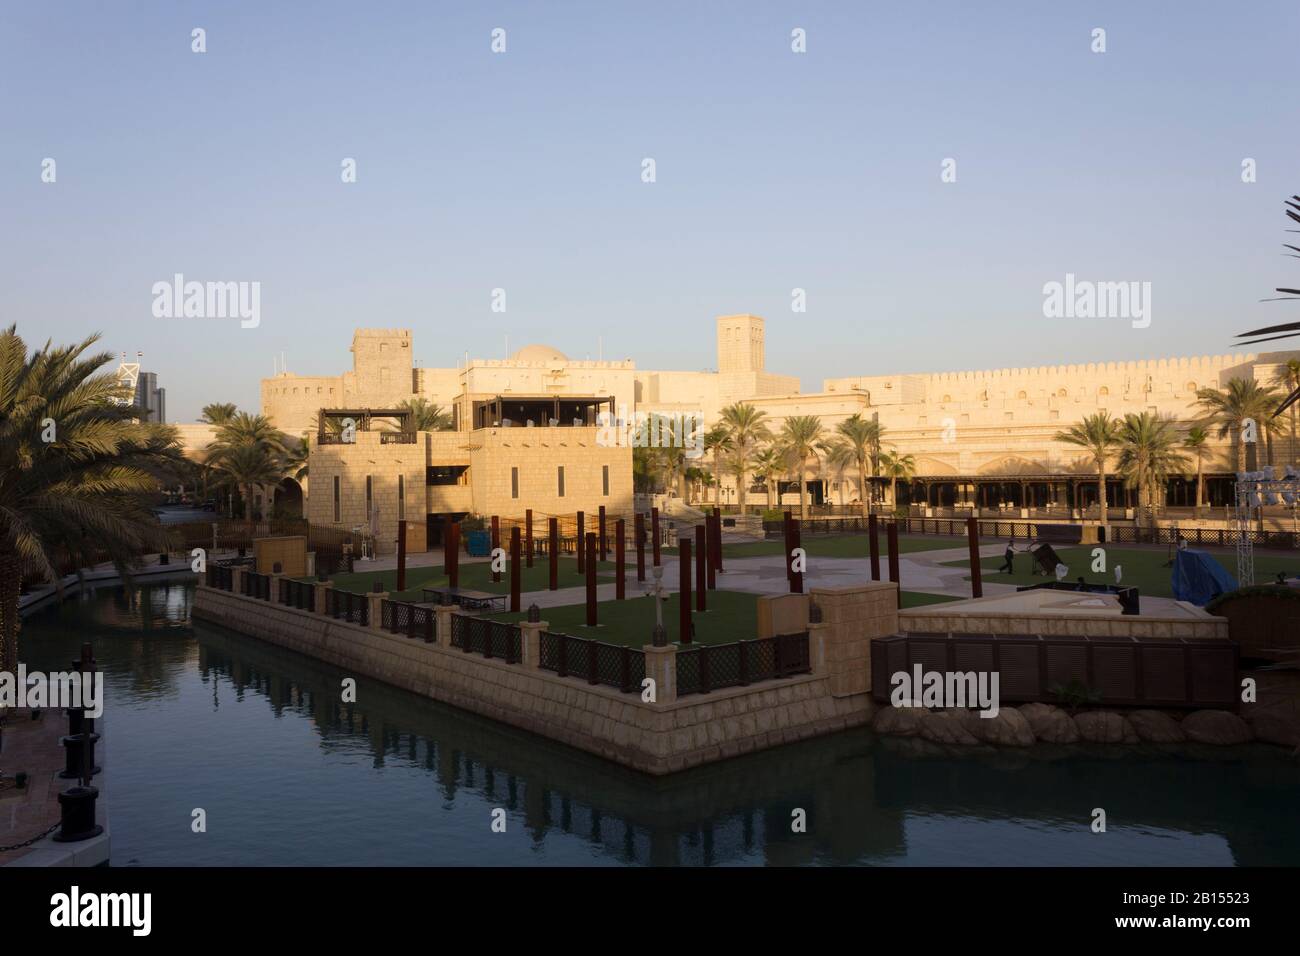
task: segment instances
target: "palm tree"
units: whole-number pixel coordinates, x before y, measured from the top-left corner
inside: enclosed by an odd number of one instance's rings
[[[715,491],[715,504],[720,506],[721,480],[721,456],[731,448],[731,439],[728,427],[722,423],[717,423],[705,433],[703,440],[703,446],[705,453],[711,455],[712,461],[712,474]]]
[[[1292,463],[1300,463],[1300,432],[1298,432],[1297,413],[1297,405],[1293,401],[1289,408],[1290,424],[1290,456]],[[1285,363],[1284,370],[1286,385],[1291,391],[1292,395],[1300,394],[1300,359],[1290,359]]]
[[[774,501],[774,494],[779,476],[783,473],[784,467],[780,449],[773,444],[765,448],[754,458],[752,466],[755,477],[761,479],[764,483],[766,494],[766,501],[768,510],[772,510],[775,506]]]
[[[1118,442],[1119,422],[1111,418],[1106,410],[1085,417],[1068,430],[1056,434],[1053,440],[1086,449],[1091,455],[1098,474],[1098,501],[1100,510],[1101,528],[1107,528],[1106,470],[1109,457]]]
[[[101,371],[114,357],[109,353],[86,354],[99,337],[91,336],[74,346],[54,347],[49,343],[29,356],[25,344],[12,325],[0,334],[0,672],[17,670],[18,596],[24,577],[58,583],[62,575],[59,557],[78,570],[108,558],[123,575],[137,564],[142,553],[167,547],[166,533],[149,506],[163,479],[184,465],[175,428],[131,421],[137,410],[114,402],[121,394],[115,374]]]
[[[1209,435],[1205,428],[1199,425],[1193,425],[1188,431],[1182,441],[1183,446],[1194,456],[1196,464],[1196,476],[1197,486],[1195,507],[1198,515],[1204,503],[1203,486],[1203,464],[1208,448]]]
[[[728,430],[732,452],[731,461],[737,482],[739,511],[745,514],[747,499],[747,471],[760,445],[771,440],[771,433],[764,420],[767,413],[746,403],[736,403],[722,409],[721,422]]]
[[[1117,458],[1117,473],[1124,478],[1127,487],[1137,488],[1140,508],[1154,515],[1154,509],[1163,503],[1163,496],[1157,492],[1165,486],[1170,475],[1183,470],[1186,463],[1173,418],[1148,411],[1126,414],[1119,428],[1119,450]]]
[[[230,447],[221,457],[218,466],[219,470],[238,488],[243,499],[245,521],[253,520],[253,492],[256,486],[276,485],[284,475],[284,462],[266,445],[255,441]]]
[[[869,514],[869,495],[867,489],[867,465],[870,460],[872,477],[876,475],[880,454],[880,445],[884,430],[876,419],[864,419],[859,412],[838,424],[835,431],[844,438],[853,453],[858,471],[861,508],[863,517]]]
[[[806,519],[807,501],[807,484],[804,478],[807,460],[810,456],[818,460],[818,449],[824,437],[821,421],[816,416],[793,416],[786,419],[783,425],[780,438],[792,461],[795,471],[800,493],[800,521]]]
[[[897,509],[896,485],[899,480],[910,480],[916,475],[916,465],[914,455],[900,455],[895,451],[883,451],[880,456],[880,469],[883,476],[890,478],[890,502],[891,508]]]
[[[1254,379],[1233,378],[1228,383],[1227,389],[1204,388],[1197,390],[1197,402],[1205,411],[1204,425],[1215,427],[1217,438],[1231,437],[1236,453],[1236,472],[1244,472],[1249,468],[1245,444],[1241,439],[1247,421],[1253,421],[1258,429],[1271,436],[1269,421],[1281,397],[1276,389],[1259,385]]]
[[[452,417],[438,405],[430,402],[421,396],[400,402],[398,407],[411,412],[403,424],[402,430],[409,433],[421,432],[446,431],[452,429]]]
[[[201,415],[201,421],[210,424],[220,426],[229,421],[237,412],[237,406],[232,403],[213,403],[204,406]]]
[[[822,450],[825,456],[825,463],[833,475],[840,492],[840,504],[842,513],[845,507],[845,489],[848,483],[845,479],[846,472],[858,463],[858,455],[853,446],[844,437],[838,437],[822,444]]]

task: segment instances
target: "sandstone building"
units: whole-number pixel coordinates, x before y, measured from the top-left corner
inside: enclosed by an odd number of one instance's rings
[[[454,368],[420,368],[413,362],[411,329],[357,329],[352,342],[353,369],[340,375],[308,377],[283,372],[262,382],[262,412],[289,434],[315,433],[320,410],[390,409],[409,399],[421,397],[451,412],[453,431],[421,433],[405,445],[377,430],[359,432],[356,446],[322,445],[313,448],[308,515],[313,521],[341,526],[365,524],[367,499],[387,526],[414,508],[423,516],[431,538],[445,518],[468,512],[520,516],[525,508],[567,514],[605,504],[611,513],[631,510],[631,449],[602,447],[597,438],[597,414],[700,413],[709,425],[726,405],[743,400],[763,410],[774,432],[791,415],[815,415],[828,432],[853,413],[880,420],[887,447],[915,457],[918,479],[900,489],[900,502],[989,510],[1054,507],[1076,516],[1097,497],[1092,465],[1083,450],[1053,440],[1057,432],[1102,409],[1114,416],[1149,410],[1172,416],[1185,426],[1201,415],[1194,398],[1198,387],[1224,387],[1234,376],[1276,385],[1284,382],[1286,362],[1300,353],[1282,352],[941,373],[829,378],[818,393],[800,393],[798,379],[766,371],[763,318],[735,314],[716,319],[717,371],[642,370],[631,360],[574,360],[543,344],[523,347],[505,360],[468,359]],[[830,473],[824,464],[810,464],[804,475],[814,502],[857,502],[857,476]],[[1208,497],[1214,505],[1228,502],[1234,458],[1230,440],[1214,439],[1204,462]],[[1169,490],[1170,504],[1193,504],[1194,480],[1174,479]],[[1277,464],[1294,459],[1296,442],[1275,430],[1272,450]],[[1116,480],[1108,494],[1112,504],[1132,504],[1133,495]],[[723,477],[722,501],[736,501],[732,479]],[[794,483],[786,482],[782,501],[797,501]],[[750,501],[762,501],[762,489],[754,487]],[[879,498],[884,482],[876,480],[872,494]]]

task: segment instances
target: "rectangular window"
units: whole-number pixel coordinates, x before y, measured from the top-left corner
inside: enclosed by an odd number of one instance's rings
[[[565,497],[565,485],[564,466],[557,466],[558,486],[558,497]]]
[[[365,507],[365,518],[369,522],[372,512],[372,476],[366,476]]]
[[[519,476],[517,467],[512,467],[511,472],[511,482],[512,498],[517,499],[519,496]]]
[[[333,519],[336,524],[341,521],[340,504],[340,476],[333,476]]]
[[[603,496],[609,496],[609,465],[604,465],[602,470]]]
[[[404,475],[398,474],[398,521],[405,520],[404,480]]]

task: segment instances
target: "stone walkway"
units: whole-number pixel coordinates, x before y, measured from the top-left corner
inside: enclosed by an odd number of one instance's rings
[[[5,773],[0,788],[0,847],[22,842],[45,831],[61,818],[57,795],[72,783],[56,776],[64,768],[65,756],[60,740],[67,730],[67,719],[61,710],[43,710],[39,719],[32,721],[29,710],[9,710],[3,730],[3,749],[0,753],[0,768]],[[29,847],[0,853],[0,866],[6,865],[34,851]],[[19,772],[27,772],[28,778],[25,789],[17,790],[12,776]]]

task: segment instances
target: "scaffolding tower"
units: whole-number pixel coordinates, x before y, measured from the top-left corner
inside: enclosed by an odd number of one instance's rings
[[[1254,525],[1261,506],[1283,504],[1294,509],[1300,497],[1300,471],[1293,466],[1287,466],[1283,478],[1276,478],[1271,470],[1238,473],[1235,485],[1235,505],[1232,522],[1236,548],[1238,585],[1242,587],[1254,585],[1253,536]]]

